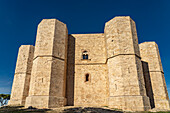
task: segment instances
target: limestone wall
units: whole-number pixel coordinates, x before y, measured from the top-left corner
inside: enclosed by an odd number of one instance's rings
[[[149,97],[150,101],[151,108],[155,108],[154,98],[153,97],[153,93],[151,81],[150,75],[149,71],[148,62],[142,61],[143,73],[145,82],[146,92],[147,96]]]
[[[99,63],[105,63],[106,61],[106,56],[105,39],[104,34],[100,33],[102,34],[72,34],[72,35],[75,39],[75,64],[80,64],[84,63],[85,64],[90,63],[88,64]],[[83,60],[82,55],[83,51],[87,51],[88,53],[88,60]]]
[[[76,106],[107,106],[108,89],[107,84],[107,70],[106,65],[76,65],[75,68],[75,92],[74,97],[75,95],[74,104]],[[86,81],[86,76],[87,72],[89,75],[89,81]]]
[[[11,94],[11,98],[8,104],[11,105],[23,105],[25,104],[25,100],[28,95],[30,82],[32,66],[32,64],[34,53],[34,46],[30,45],[22,45],[19,49],[17,61],[16,66],[14,77],[12,88]]]
[[[29,95],[26,100],[26,107],[31,106],[39,108],[51,108],[59,106],[64,106],[66,103],[65,93],[66,85],[66,71],[67,65],[66,67],[67,61],[67,43],[68,35],[67,28],[65,24],[55,19],[44,19],[39,25],[38,27],[36,43],[35,47],[35,51],[33,64],[33,68],[31,78],[30,88]]]
[[[68,52],[67,65],[67,69],[66,84],[66,91],[67,105],[72,105],[73,107],[74,103],[74,90],[75,84],[74,86],[75,80],[75,74],[74,76],[75,72],[75,38],[71,35],[69,35],[68,40]]]
[[[115,17],[115,18],[109,21],[105,24],[105,31],[104,29],[106,41],[107,54],[107,58],[109,58],[116,55],[121,54],[134,54],[134,50],[136,55],[140,56],[138,44],[138,41],[136,32],[135,23],[129,18],[131,17]],[[133,36],[135,38],[132,38],[132,34]]]
[[[148,110],[150,107],[149,103],[149,99],[146,95],[144,80],[143,76],[141,60],[140,59],[140,55],[136,30],[135,24],[131,18],[129,17],[116,17],[105,24],[105,36],[106,40],[107,56],[108,60],[107,63],[108,67],[109,87],[109,105],[110,107],[114,107],[126,110],[134,110],[139,111]]]
[[[74,88],[74,105],[79,106],[106,106],[107,104],[108,89],[107,84],[108,81],[107,76],[107,67],[105,63],[106,63],[106,56],[105,43],[105,39],[103,34],[73,34],[71,35],[75,40],[75,72],[74,77],[75,75]],[[87,51],[88,55],[88,59],[83,59],[82,57],[82,53],[83,51]],[[89,74],[89,81],[86,81],[86,74]]]
[[[152,87],[149,88],[147,85],[146,88],[147,86],[149,91],[150,89],[153,93],[153,97],[151,97],[155,100],[152,100],[153,104],[154,104],[155,108],[162,109],[169,109],[169,99],[167,91],[166,86],[164,75],[164,74],[161,61],[157,44],[154,42],[145,42],[140,44],[140,49],[142,60],[148,64],[148,68],[146,69],[144,69],[144,76],[146,76],[146,78],[150,78]],[[152,95],[151,93],[150,95]]]

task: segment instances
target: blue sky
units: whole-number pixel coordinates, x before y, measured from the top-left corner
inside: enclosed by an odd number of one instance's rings
[[[146,41],[156,41],[159,47],[167,85],[167,88],[170,95],[170,51],[169,53],[170,46],[169,41],[170,43],[170,0],[0,0],[0,93],[10,93],[11,88],[14,75],[15,65],[16,62],[18,49],[20,45],[24,45],[28,44],[33,46],[35,41],[36,36],[36,32],[37,26],[42,19],[48,19],[55,18],[67,24],[69,34],[78,33],[99,33],[104,31],[104,24],[108,21],[116,16],[130,16],[136,22],[137,28],[138,33],[139,43]]]

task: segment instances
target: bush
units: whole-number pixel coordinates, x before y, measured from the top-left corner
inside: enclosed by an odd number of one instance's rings
[[[10,94],[0,94],[0,102],[1,106],[2,106],[6,105],[8,101],[10,98]]]

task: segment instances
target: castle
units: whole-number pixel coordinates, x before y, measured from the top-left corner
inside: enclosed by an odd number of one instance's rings
[[[9,105],[23,105],[26,107],[32,106],[38,108],[54,108],[68,105],[71,106],[86,106],[99,107],[106,106],[125,110],[136,111],[145,111],[152,108],[165,109],[169,109],[169,100],[165,80],[158,48],[157,44],[154,42],[146,42],[139,44],[137,35],[135,22],[128,16],[122,16],[120,17],[116,17],[109,21],[105,24],[104,33],[94,34],[74,34],[68,35],[66,24],[63,23],[55,19],[43,19],[38,27],[35,47],[31,45],[22,45],[19,49],[15,72]]]

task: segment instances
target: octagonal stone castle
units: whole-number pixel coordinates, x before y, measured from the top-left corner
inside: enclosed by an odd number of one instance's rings
[[[23,105],[26,107],[32,106],[38,108],[54,108],[68,105],[71,106],[85,106],[98,107],[107,106],[111,108],[115,108],[133,111],[145,111],[152,108],[165,109],[169,109],[169,100],[165,80],[158,48],[157,44],[154,42],[146,42],[139,44],[137,35],[135,22],[128,16],[123,16],[121,17],[116,17],[106,23],[105,26],[104,33],[92,34],[74,34],[68,35],[66,24],[63,23],[55,19],[46,19],[42,20],[38,27],[35,47],[31,45],[22,45],[19,49],[15,72],[9,105]]]

